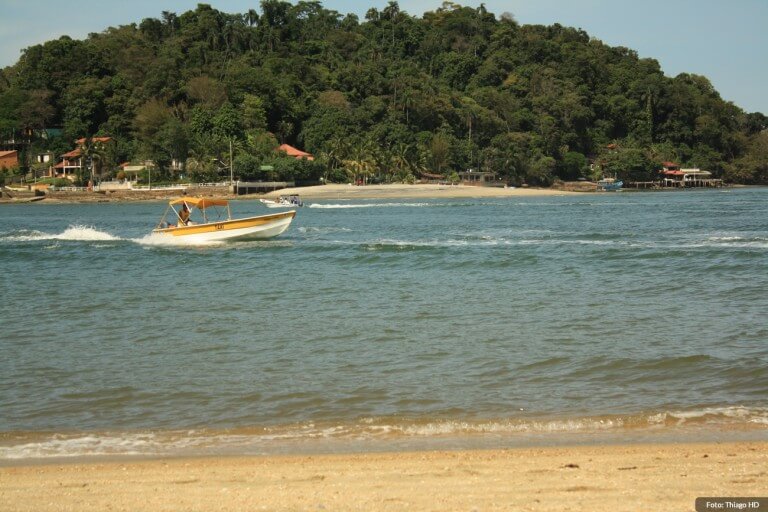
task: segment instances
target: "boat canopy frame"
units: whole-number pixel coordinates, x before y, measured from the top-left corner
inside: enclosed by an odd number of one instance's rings
[[[232,219],[229,201],[223,199],[200,197],[182,197],[170,201],[159,222],[157,228],[161,229],[174,226],[166,220],[172,210],[175,218],[175,224],[182,226],[184,225],[178,210],[175,208],[186,205],[190,213],[190,221],[191,219],[193,208],[200,212],[202,219],[201,224],[207,224],[213,222],[227,221]],[[212,210],[216,215],[216,219],[211,219],[208,210]],[[226,218],[222,217],[226,211]]]

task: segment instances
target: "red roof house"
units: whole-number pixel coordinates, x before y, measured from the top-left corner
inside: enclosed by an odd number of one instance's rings
[[[287,144],[283,144],[277,148],[276,147],[276,151],[280,151],[284,152],[289,156],[298,159],[306,158],[306,159],[311,161],[314,160],[314,156],[308,153],[302,151]]]
[[[113,139],[110,137],[92,137],[91,139],[92,143],[105,143],[110,141]],[[83,138],[76,140],[76,144],[79,146],[84,144],[85,143],[87,139],[86,138]]]
[[[56,177],[61,177],[73,180],[79,170],[83,169],[82,152],[81,148],[85,143],[87,138],[82,138],[75,141],[78,147],[73,150],[63,154],[60,156],[62,160],[54,166]],[[92,144],[103,144],[111,141],[112,137],[94,137],[90,139]]]

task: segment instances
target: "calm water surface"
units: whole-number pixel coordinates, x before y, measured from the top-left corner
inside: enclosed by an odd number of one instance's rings
[[[164,209],[163,203],[44,204],[0,206],[0,461],[64,455],[300,451],[343,447],[366,450],[380,442],[392,447],[437,443],[506,445],[559,434],[581,433],[596,438],[633,432],[667,432],[685,427],[690,438],[702,431],[768,439],[768,188],[667,193],[627,193],[558,197],[487,199],[309,201],[283,236],[269,241],[196,247],[164,245],[147,234]],[[255,201],[233,202],[235,216],[269,213]]]

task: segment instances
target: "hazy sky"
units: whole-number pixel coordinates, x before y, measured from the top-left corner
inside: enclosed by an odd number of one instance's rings
[[[684,72],[707,76],[724,99],[733,102],[748,112],[757,111],[768,114],[768,0],[486,0],[486,8],[498,17],[505,12],[511,13],[520,24],[559,24],[583,29],[591,36],[613,46],[623,46],[636,50],[640,56],[657,59],[668,77]],[[147,17],[161,18],[161,11],[181,13],[195,8],[198,3],[210,3],[214,8],[228,13],[245,12],[251,8],[259,9],[259,0],[212,0],[205,2],[194,0],[81,0],[74,2],[55,0],[0,0],[0,68],[17,62],[23,48],[65,35],[81,40],[93,32],[100,32],[108,27],[136,23]],[[325,0],[322,5],[344,14],[354,12],[362,18],[369,7],[383,8],[389,3],[385,0]],[[400,9],[418,16],[441,6],[441,0],[400,0]],[[456,2],[476,8],[480,1]]]

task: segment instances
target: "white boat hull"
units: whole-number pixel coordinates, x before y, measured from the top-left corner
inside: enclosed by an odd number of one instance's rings
[[[289,226],[295,215],[296,211],[290,211],[270,215],[202,224],[197,224],[186,226],[155,229],[153,233],[169,237],[184,243],[201,244],[214,242],[252,240],[268,239],[282,234]]]

